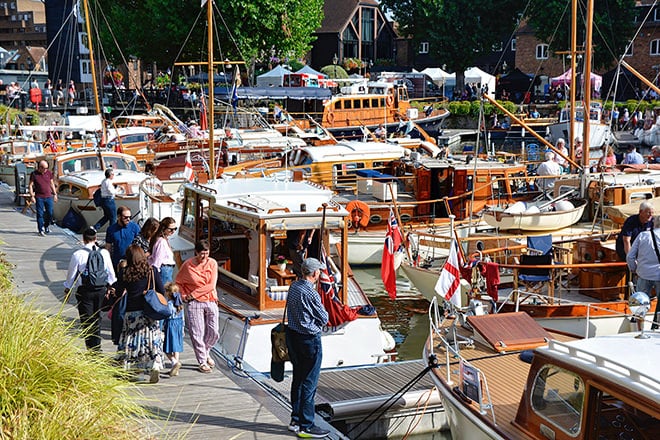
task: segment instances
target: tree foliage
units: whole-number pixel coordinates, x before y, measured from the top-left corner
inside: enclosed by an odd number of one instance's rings
[[[623,55],[626,46],[634,34],[634,18],[636,13],[635,0],[609,0],[605,1],[594,1],[594,13],[592,65],[597,69],[610,67]],[[528,14],[528,20],[533,27],[538,38],[549,45],[551,51],[565,51],[570,50],[571,36],[571,0],[545,0],[541,2],[532,2]],[[586,1],[578,2],[577,32],[577,45],[584,47],[586,28]]]
[[[518,17],[524,5],[522,0],[499,0],[495,3],[491,0],[382,0],[382,5],[391,11],[402,33],[413,38],[414,43],[425,41],[429,42],[429,52],[436,59],[447,65],[449,69],[461,73],[468,67],[472,66],[477,58],[490,52],[493,45],[500,43],[503,37],[512,33],[516,26]]]
[[[127,55],[135,55],[148,63],[155,62],[162,66],[170,66],[173,62],[198,61],[207,59],[207,19],[206,6],[200,8],[200,0],[97,0],[94,21],[100,23],[99,30],[106,56],[116,62],[121,61],[120,51]],[[243,60],[249,63],[262,62],[267,64],[271,57],[282,60],[300,58],[308,52],[314,39],[313,32],[320,27],[323,16],[323,0],[243,0],[221,1],[216,0],[214,6],[214,57],[221,59]]]

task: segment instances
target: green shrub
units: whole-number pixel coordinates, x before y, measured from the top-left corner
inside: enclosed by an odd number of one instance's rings
[[[448,108],[452,115],[461,116],[466,116],[470,115],[471,105],[470,101],[452,101],[448,104]]]
[[[1,437],[16,440],[40,439],[44,440],[77,439],[132,439],[150,437],[141,428],[145,423],[146,411],[137,402],[138,396],[129,383],[121,378],[121,370],[111,365],[110,360],[101,355],[90,353],[81,348],[79,337],[63,319],[48,315],[25,303],[24,298],[5,289],[0,292],[0,404]],[[0,278],[6,283],[8,268],[1,263]]]

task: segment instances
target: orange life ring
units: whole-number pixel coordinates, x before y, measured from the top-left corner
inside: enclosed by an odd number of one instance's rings
[[[360,226],[365,227],[369,224],[370,214],[370,209],[367,203],[359,200],[351,200],[346,206],[346,210],[350,213],[350,217],[352,226],[356,228]]]
[[[386,102],[387,106],[392,106],[394,101],[394,97],[391,94],[386,97]]]
[[[327,115],[327,119],[329,123],[329,124],[333,124],[335,119],[334,111],[333,113],[332,110],[329,110]]]

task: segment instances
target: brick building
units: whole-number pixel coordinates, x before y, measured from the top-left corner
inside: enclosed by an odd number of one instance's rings
[[[44,4],[41,0],[12,0],[8,1],[0,1],[0,46],[7,51],[8,56],[2,60],[2,68],[17,70],[45,70],[46,64],[42,57],[47,44],[46,33],[46,22]]]

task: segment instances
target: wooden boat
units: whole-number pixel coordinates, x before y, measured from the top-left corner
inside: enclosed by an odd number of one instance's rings
[[[604,206],[604,212],[608,219],[621,227],[625,221],[629,216],[638,214],[640,203],[644,201],[653,205],[655,212],[660,212],[660,197],[653,197],[649,199],[638,199],[630,203],[613,206]]]
[[[289,181],[265,177],[249,178],[236,177],[219,179],[203,184],[185,184],[182,214],[178,239],[190,249],[196,239],[208,239],[211,244],[211,254],[219,263],[218,296],[221,309],[219,328],[223,329],[217,347],[226,356],[241,363],[242,368],[265,372],[270,370],[270,331],[282,318],[288,286],[295,277],[288,266],[284,271],[273,263],[273,249],[282,254],[287,253],[286,232],[313,229],[319,234],[324,233],[323,243],[327,243],[330,234],[337,239],[337,245],[325,249],[341,277],[341,283],[336,286],[336,294],[342,303],[354,308],[370,306],[369,300],[352,275],[347,260],[347,228],[348,212],[332,201],[332,191],[315,183]],[[374,364],[386,360],[389,344],[384,347],[379,317],[375,313],[333,326],[325,327],[322,335],[323,351],[323,368]],[[176,252],[184,259],[188,253],[180,249]]]
[[[544,330],[523,312],[465,317],[469,329],[458,324],[458,319],[443,319],[434,303],[430,312],[431,330],[423,355],[438,368],[429,369],[429,374],[440,392],[453,438],[486,439],[575,439],[656,438],[660,433],[660,384],[655,370],[660,354],[656,348],[660,340],[660,333],[654,332],[641,339],[636,332],[578,340]]]
[[[542,231],[551,231],[565,228],[576,223],[581,219],[587,204],[586,199],[574,199],[551,202],[546,201],[536,202],[519,202],[508,207],[495,206],[486,208],[483,213],[483,218],[486,223],[501,230]]]
[[[364,89],[369,93],[341,95],[336,95],[324,103],[321,124],[331,132],[338,139],[359,138],[363,135],[360,127],[365,126],[374,131],[380,124],[384,124],[389,134],[398,130],[400,120],[410,120],[421,126],[430,136],[435,137],[440,134],[443,121],[450,115],[449,111],[445,109],[433,109],[428,115],[411,106],[406,86],[402,84],[386,83],[372,83]]]
[[[15,165],[18,161],[33,169],[37,159],[45,154],[40,142],[21,139],[7,139],[0,142],[0,180],[11,186],[16,186],[16,169]]]

